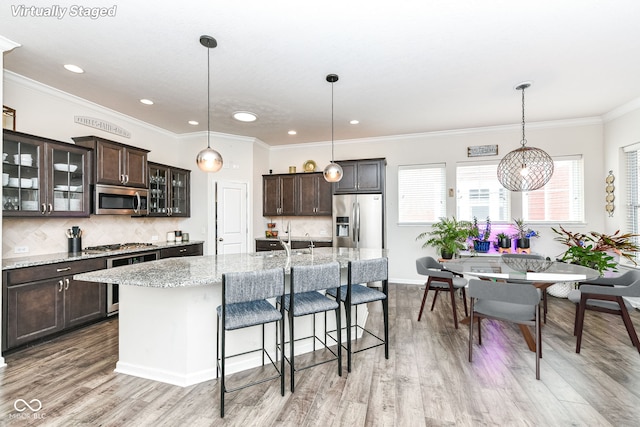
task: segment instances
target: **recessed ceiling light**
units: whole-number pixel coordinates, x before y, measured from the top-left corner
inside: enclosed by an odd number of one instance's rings
[[[193,125],[194,125],[194,126],[199,124],[199,122],[194,120],[190,120],[189,119],[188,124]]]
[[[290,135],[295,135],[298,133],[294,130],[289,130],[288,133]]]
[[[66,64],[65,63],[64,68],[71,72],[81,74],[79,73],[84,73],[84,70],[80,67],[76,65],[70,64]]]
[[[238,111],[233,113],[233,118],[239,121],[246,122],[252,122],[257,120],[257,115],[254,113],[249,112],[245,111]]]
[[[354,120],[356,119],[352,120],[351,119],[350,124],[355,125],[355,124],[359,124],[359,120]]]
[[[140,99],[140,102],[146,105],[152,105],[155,103],[151,100],[147,99]]]

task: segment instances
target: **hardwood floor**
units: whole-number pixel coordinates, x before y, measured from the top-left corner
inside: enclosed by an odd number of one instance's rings
[[[581,354],[575,354],[575,339],[572,335],[574,308],[567,300],[550,297],[548,320],[543,329],[543,355],[540,381],[535,380],[535,355],[528,351],[516,326],[489,321],[483,321],[483,347],[475,344],[473,364],[467,361],[468,327],[454,329],[449,300],[440,298],[433,313],[426,311],[421,322],[416,320],[423,291],[415,285],[390,285],[390,320],[391,348],[389,360],[385,360],[382,347],[355,355],[352,373],[337,377],[335,363],[325,364],[296,374],[296,392],[280,396],[278,381],[270,382],[227,395],[225,419],[219,419],[219,392],[217,380],[184,388],[113,373],[117,357],[117,318],[94,325],[49,342],[5,356],[8,367],[0,370],[0,425],[77,426],[330,426],[434,426],[461,425],[636,426],[640,417],[640,354],[631,344],[620,317],[592,312],[587,312]],[[19,412],[13,405],[19,399],[29,402],[37,398],[43,406],[39,412]],[[380,303],[371,305],[370,324],[380,325]],[[636,328],[640,331],[640,314],[636,311],[631,315]],[[241,373],[232,378],[261,373]],[[21,401],[17,408],[26,408]]]

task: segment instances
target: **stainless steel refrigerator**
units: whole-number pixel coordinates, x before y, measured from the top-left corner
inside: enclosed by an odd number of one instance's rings
[[[346,194],[333,196],[333,247],[372,248],[377,249],[385,247],[384,211],[383,194]]]

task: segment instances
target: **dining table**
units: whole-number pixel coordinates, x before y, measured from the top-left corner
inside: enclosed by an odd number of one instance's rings
[[[498,286],[501,282],[530,284],[541,290],[543,297],[544,318],[546,323],[547,306],[546,301],[546,292],[547,288],[557,283],[568,283],[587,281],[601,276],[597,270],[584,266],[548,259],[535,259],[528,257],[506,257],[502,256],[488,257],[473,256],[466,258],[462,258],[449,261],[443,264],[446,269],[452,272],[481,279],[495,281]],[[518,325],[530,351],[536,351],[534,336],[526,325]],[[469,318],[463,320],[463,323],[467,323]]]

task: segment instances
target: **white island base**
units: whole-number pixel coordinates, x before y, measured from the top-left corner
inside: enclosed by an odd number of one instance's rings
[[[211,380],[216,378],[216,307],[221,304],[221,285],[214,285],[162,288],[119,285],[119,358],[114,372],[145,378],[184,387]],[[227,332],[227,356],[261,347],[260,326]],[[262,362],[260,351],[252,354],[227,360],[226,370],[228,374],[260,366]],[[311,335],[312,316],[296,318],[296,337]],[[275,324],[266,325],[265,346],[274,357]],[[312,351],[311,340],[296,342],[296,354]],[[366,322],[368,313],[365,305],[358,307],[358,323],[363,326]],[[317,315],[316,330],[319,337],[323,335],[324,315]],[[330,313],[327,317],[329,323],[328,328],[335,329],[335,317]],[[347,339],[343,329],[343,341]],[[344,312],[342,320],[344,326]]]

